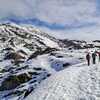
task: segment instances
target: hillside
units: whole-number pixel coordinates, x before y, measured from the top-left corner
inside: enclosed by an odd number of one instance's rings
[[[52,86],[54,85],[55,87],[55,83],[60,84],[64,84],[59,82],[60,81],[65,82],[67,87],[71,88],[67,85],[66,80],[69,80],[70,83],[70,78],[74,78],[74,76],[79,79],[78,76],[80,71],[86,68],[89,68],[85,65],[80,64],[85,62],[85,56],[87,51],[91,51],[92,52],[96,50],[99,50],[99,45],[100,45],[98,40],[92,41],[90,43],[86,41],[80,40],[67,40],[69,39],[61,40],[51,36],[47,33],[43,32],[38,29],[31,26],[24,26],[18,25],[11,23],[6,23],[4,24],[0,24],[0,100],[24,100],[28,95],[29,100],[33,94],[34,98],[38,96],[36,93],[41,92],[39,89],[38,87],[42,88],[41,89],[46,87],[47,89],[43,91],[42,89],[43,94],[41,93],[40,100],[45,100],[41,98],[45,96],[45,92],[48,94],[49,98],[52,98],[49,95],[48,90],[48,86],[49,84],[52,88],[50,90],[50,94],[51,96],[54,90]],[[65,77],[65,73],[67,74],[68,72],[68,77],[64,78],[62,77]],[[42,82],[43,82],[47,85],[44,86]],[[73,79],[73,81],[77,81],[77,79]],[[49,100],[55,99],[53,98],[52,99],[46,99]],[[56,100],[59,98],[60,94]],[[56,79],[57,77],[57,81],[56,83]],[[31,92],[32,94],[31,96],[30,94]],[[92,68],[91,66],[89,69]],[[54,83],[53,81],[54,78]],[[66,87],[64,88],[67,89]],[[38,99],[33,99],[36,100]]]
[[[41,61],[42,57],[38,58],[38,56],[47,55],[47,58],[49,54],[55,51],[55,52],[60,50],[60,47],[58,43],[60,41],[54,38],[55,37],[50,36],[46,33],[42,32],[39,30],[35,28],[31,27],[21,26],[11,23],[6,23],[4,24],[0,24],[0,99],[7,98],[7,99],[9,98],[10,99],[17,96],[18,97],[24,93],[26,93],[28,90],[31,91],[43,80],[50,76],[52,71],[51,70],[52,68],[50,67],[49,69],[48,65],[45,69],[45,65],[41,64],[45,61]]]

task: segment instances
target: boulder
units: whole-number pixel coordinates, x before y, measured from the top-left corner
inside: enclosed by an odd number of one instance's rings
[[[23,73],[19,75],[12,75],[7,77],[2,83],[0,87],[0,91],[8,90],[15,89],[15,88],[23,83],[24,83],[30,80],[31,78],[32,80],[32,76],[30,74],[30,78],[26,73]]]

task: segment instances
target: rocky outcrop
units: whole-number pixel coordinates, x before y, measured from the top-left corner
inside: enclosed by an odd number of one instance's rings
[[[38,49],[40,50],[38,50],[29,57],[28,60],[32,59],[38,56],[39,55],[48,54],[54,51],[58,51],[57,50],[56,48],[52,48],[48,47],[44,50]]]
[[[61,40],[64,45],[64,48],[68,48],[69,50],[74,49],[83,49],[90,48],[94,48],[96,46],[92,43],[89,43],[85,41],[77,40],[73,40],[63,39],[65,40]]]
[[[21,84],[26,82],[30,80],[32,77],[31,75],[30,77],[25,73],[18,75],[13,75],[9,76],[3,81],[1,86],[0,87],[0,91],[9,90],[14,89]]]

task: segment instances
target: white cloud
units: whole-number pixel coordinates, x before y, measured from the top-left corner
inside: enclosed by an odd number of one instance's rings
[[[11,16],[11,15],[21,17],[30,17],[31,16],[31,12],[32,12],[30,8],[24,1],[25,0],[0,0],[0,18],[5,18]]]
[[[96,15],[98,13],[97,9],[96,0],[0,0],[0,19],[2,19],[11,16],[15,16],[27,19],[30,18],[37,18],[43,21],[50,23],[55,23],[67,26],[65,30],[59,30],[53,31],[55,30],[50,30],[46,27],[40,27],[41,29],[55,33],[54,35],[61,37],[62,36],[72,38],[78,38],[79,34],[81,37],[82,38],[100,38],[99,35],[100,29],[99,30],[100,21],[100,17]],[[84,27],[79,27],[71,29],[69,29],[67,28],[68,24],[71,28],[71,26],[84,25]],[[96,25],[92,26],[85,26],[86,23],[90,23],[89,24],[93,23]],[[96,36],[97,34],[98,36]]]
[[[42,3],[41,1],[39,2],[38,2],[38,6],[36,7],[37,11],[35,15],[41,19],[44,20],[51,22],[67,24],[69,24],[73,23],[77,21],[80,21],[89,19],[89,17],[91,17],[95,12],[96,11],[95,0],[42,0]],[[36,0],[38,1],[39,1],[40,0]]]
[[[41,0],[43,1],[39,0],[0,0],[0,16],[3,17],[9,16],[10,14],[12,15],[21,16],[27,18],[32,17],[36,17],[42,20],[52,23],[61,23],[65,24],[68,23],[72,23],[77,20],[78,21],[86,19],[89,19],[90,16],[94,14],[96,9],[95,6],[95,0]]]

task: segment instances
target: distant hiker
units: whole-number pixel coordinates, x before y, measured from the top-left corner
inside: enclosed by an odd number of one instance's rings
[[[100,63],[100,52],[97,52],[99,61]]]
[[[90,65],[90,55],[91,54],[87,53],[86,58],[88,66]]]
[[[96,52],[92,53],[92,60],[93,64],[96,64]]]

